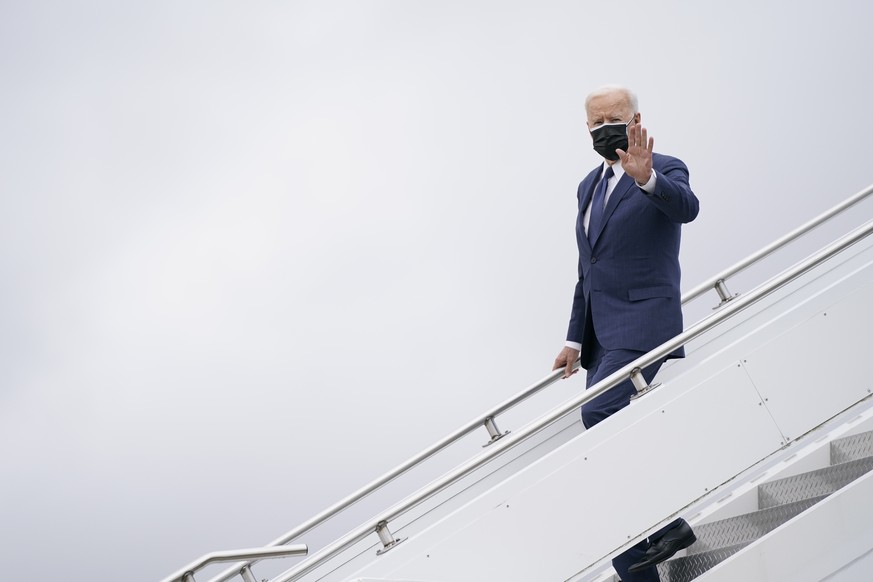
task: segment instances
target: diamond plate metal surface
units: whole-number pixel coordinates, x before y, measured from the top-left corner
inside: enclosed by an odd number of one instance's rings
[[[834,465],[873,456],[873,431],[834,440],[830,446],[831,464]]]
[[[697,537],[697,542],[687,549],[688,555],[749,543],[755,540],[776,528],[825,498],[827,496],[820,496],[713,522],[694,526],[694,531]]]
[[[869,457],[782,479],[760,485],[758,491],[759,508],[764,509],[832,493],[873,469],[873,457]]]
[[[662,582],[686,582],[694,579],[748,545],[745,543],[700,553],[671,560],[658,565],[658,572]]]
[[[873,431],[836,440],[831,443],[831,466],[826,468],[762,484],[758,487],[759,511],[693,527],[698,540],[686,551],[686,555],[658,565],[661,582],[689,582],[771,531],[814,505],[832,493],[873,469]],[[612,580],[619,582],[617,575]]]

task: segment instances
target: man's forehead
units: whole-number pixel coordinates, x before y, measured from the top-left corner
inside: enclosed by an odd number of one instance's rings
[[[592,97],[589,103],[587,112],[589,116],[593,115],[610,113],[615,112],[626,112],[630,107],[630,102],[626,94],[622,92],[618,91]]]

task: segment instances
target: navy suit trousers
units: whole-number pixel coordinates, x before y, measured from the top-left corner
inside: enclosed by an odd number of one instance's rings
[[[589,388],[646,353],[633,350],[607,350],[600,345],[592,329],[588,329],[586,334],[587,350],[587,361],[581,363],[587,369],[586,387]],[[581,409],[583,423],[587,430],[629,404],[631,396],[637,391],[632,382],[628,379],[583,405]],[[656,566],[632,574],[627,571],[632,564],[642,560],[648,546],[648,541],[644,540],[612,559],[612,563],[622,582],[661,582]],[[657,362],[643,369],[643,375],[647,383],[651,383],[663,362]],[[658,539],[667,531],[680,524],[682,520],[676,520],[653,534],[649,539]]]

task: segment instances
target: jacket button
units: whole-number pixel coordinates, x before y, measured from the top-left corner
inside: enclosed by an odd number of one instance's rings
[[[597,258],[596,257],[592,257],[590,262],[593,264],[597,262]]]

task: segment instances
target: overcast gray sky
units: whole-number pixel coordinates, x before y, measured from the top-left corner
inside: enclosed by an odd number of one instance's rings
[[[871,97],[870,3],[847,1],[471,2],[84,1],[2,0],[0,8],[0,550],[5,578],[153,582],[208,551],[262,545],[401,462],[476,415],[544,376],[563,342],[575,275],[575,192],[578,181],[598,162],[585,129],[584,95],[603,83],[623,83],[638,92],[643,123],[655,138],[655,149],[686,160],[702,208],[698,219],[683,230],[683,282],[686,290],[873,182]],[[584,388],[580,375],[556,388],[564,397]]]

